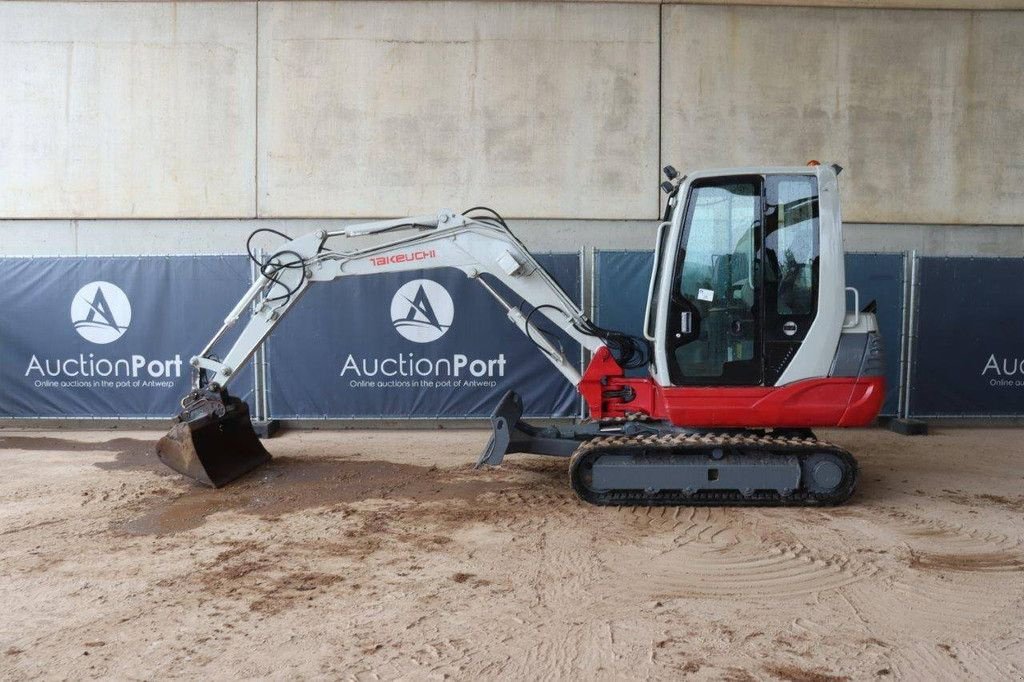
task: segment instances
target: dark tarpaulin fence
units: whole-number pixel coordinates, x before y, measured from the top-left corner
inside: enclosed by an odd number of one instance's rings
[[[654,263],[653,251],[605,251],[595,250],[593,272],[594,281],[593,296],[594,322],[608,329],[626,332],[642,338],[650,279]],[[645,376],[649,373],[645,366],[626,370],[628,376]]]
[[[166,418],[176,413],[190,383],[189,358],[198,352],[250,284],[250,269],[245,256],[153,256],[141,257],[0,258],[0,307],[5,313],[0,325],[0,416],[19,418]],[[248,366],[232,385],[235,392],[248,399],[254,386]]]
[[[574,387],[553,366],[533,343],[518,331],[489,293],[459,270],[448,268],[354,277],[313,285],[267,341],[269,409],[271,418],[451,418],[488,416],[507,389],[521,393],[528,416],[579,416],[581,403]],[[577,304],[581,287],[580,254],[542,254],[535,257]],[[577,364],[581,349],[565,335],[556,334],[568,357]],[[531,318],[542,330],[554,328],[540,313]],[[431,340],[419,342],[404,337],[403,332],[411,329]],[[522,300],[505,290],[507,299],[518,305]]]
[[[916,335],[911,372],[909,415],[919,417],[966,416],[1024,416],[1024,297],[1021,293],[1021,284],[1024,280],[1024,260],[1016,258],[956,258],[922,257],[919,261],[919,297],[916,319]]]
[[[505,389],[523,390],[530,415],[578,415],[580,403],[574,390],[527,339],[521,336],[483,289],[453,269],[359,278],[315,285],[268,342],[271,416],[299,418],[352,417],[369,418],[486,416]],[[120,257],[0,258],[0,301],[6,314],[0,323],[0,418],[165,418],[175,413],[189,383],[188,358],[200,349],[247,287],[252,276],[245,256],[148,256]],[[917,417],[1024,416],[1024,298],[1017,292],[1024,275],[1022,259],[918,258],[918,293],[912,317],[916,331],[910,363],[909,414]],[[889,392],[882,414],[897,414],[903,319],[903,256],[899,254],[847,254],[847,283],[859,289],[862,305],[875,298],[887,349]],[[601,251],[595,254],[595,316],[600,325],[640,333],[652,260],[650,252]],[[417,343],[401,337],[393,320],[392,303],[399,288],[415,279],[431,279],[448,291],[455,308],[450,330],[433,343]],[[348,354],[360,361],[378,359],[377,374],[399,368],[381,361],[410,355],[445,370],[457,355],[466,357],[461,377],[477,384],[441,386],[449,377],[415,377],[418,387],[352,387],[353,373],[341,376]],[[581,272],[576,254],[539,257],[563,287],[578,299]],[[248,366],[230,385],[231,391],[252,402],[253,376]],[[579,347],[562,337],[568,356],[579,358]],[[415,293],[398,304],[413,307]]]
[[[896,415],[898,409],[900,378],[899,357],[902,339],[903,289],[904,255],[898,254],[851,253],[846,255],[846,272],[847,284],[858,289],[862,307],[874,298],[878,305],[878,321],[887,349],[887,396],[882,411],[882,415]],[[649,251],[596,251],[594,266],[595,290],[595,315],[598,325],[642,335],[650,277],[653,264],[653,253]]]
[[[355,417],[452,418],[488,415],[505,390],[513,386],[523,393],[528,413],[536,416],[579,415],[581,406],[574,388],[557,372],[530,340],[522,336],[484,289],[455,270],[351,278],[314,286],[268,340],[269,395],[274,415],[295,418]],[[199,351],[251,283],[251,270],[245,256],[149,256],[137,257],[0,258],[0,299],[7,314],[0,326],[0,418],[167,418],[179,410],[178,400],[189,390],[189,358]],[[454,318],[443,337],[429,344],[404,339],[392,319],[392,304],[402,284],[425,278],[440,284],[454,304]],[[564,289],[579,302],[581,270],[578,253],[538,257]],[[252,368],[248,365],[228,386],[231,391],[253,404]],[[397,385],[406,379],[396,376],[409,360],[424,361],[412,368],[416,387]],[[558,333],[566,354],[576,362],[580,357],[579,346]],[[363,376],[341,374],[350,353]],[[413,292],[396,304],[408,310],[421,303]],[[244,324],[244,318],[218,348],[223,352]],[[538,314],[533,320],[541,330],[553,326]],[[376,359],[376,377],[365,376]],[[420,373],[428,364],[441,372]]]

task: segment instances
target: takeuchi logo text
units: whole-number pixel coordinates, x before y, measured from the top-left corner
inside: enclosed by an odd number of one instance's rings
[[[371,264],[378,267],[395,264],[414,262],[437,258],[436,250],[432,249],[428,250],[420,250],[386,256],[375,256],[369,258]]]

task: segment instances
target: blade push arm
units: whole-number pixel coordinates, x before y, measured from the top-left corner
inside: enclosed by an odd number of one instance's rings
[[[215,391],[223,388],[313,283],[331,281],[342,277],[446,267],[457,268],[482,285],[506,311],[510,320],[526,335],[532,322],[481,276],[492,275],[589,351],[595,352],[604,345],[600,339],[581,330],[590,324],[584,314],[503,224],[469,218],[446,210],[437,214],[359,224],[333,231],[318,231],[290,240],[271,257],[257,280],[227,316],[222,326],[191,364],[197,370],[194,389],[207,382]],[[328,242],[336,238],[385,233],[400,230],[416,230],[420,233],[381,245],[349,250],[328,249]],[[543,334],[531,334],[531,338],[554,365],[575,386],[582,376],[560,349]],[[213,348],[250,308],[253,313],[222,360],[213,359]]]

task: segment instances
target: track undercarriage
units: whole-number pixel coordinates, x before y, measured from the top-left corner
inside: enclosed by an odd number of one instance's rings
[[[531,453],[570,458],[570,484],[581,500],[598,505],[664,506],[669,505],[709,506],[714,505],[765,506],[834,505],[844,503],[854,492],[858,471],[854,457],[839,447],[816,439],[809,430],[697,430],[644,419],[597,421],[570,427],[536,427],[521,421],[522,403],[517,394],[509,392],[492,415],[493,437],[477,466],[499,464],[507,453]]]

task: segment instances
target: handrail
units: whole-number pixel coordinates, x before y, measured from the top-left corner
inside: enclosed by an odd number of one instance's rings
[[[666,221],[659,224],[656,236],[655,245],[654,258],[649,287],[645,311],[644,326],[643,334],[646,340],[654,342],[656,340],[654,334],[651,329],[651,306],[653,298],[654,290],[659,273],[659,265],[661,261],[661,255],[663,238],[665,229],[672,223]]]
[[[852,323],[844,323],[842,328],[844,329],[853,328],[859,325],[860,312],[859,295],[859,291],[854,287],[848,286],[844,288],[846,292],[852,291],[854,295],[854,318]]]

